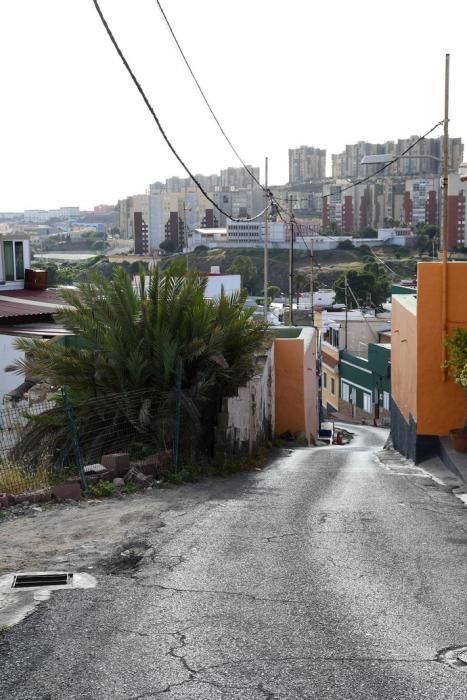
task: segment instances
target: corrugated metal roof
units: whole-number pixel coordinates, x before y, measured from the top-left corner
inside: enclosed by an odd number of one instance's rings
[[[4,325],[0,325],[0,335],[23,336],[41,336],[39,337],[49,336],[53,337],[58,336],[72,336],[75,334],[62,326],[51,322],[42,322],[41,320],[31,323]]]
[[[4,296],[12,298],[23,299],[34,301],[41,301],[47,303],[57,304],[60,305],[64,303],[61,297],[59,289],[33,290],[20,289],[18,290],[7,290],[3,291],[0,286],[0,296]]]
[[[59,290],[18,290],[2,291],[0,288],[0,318],[11,318],[25,316],[33,316],[56,313],[64,304],[60,296]]]

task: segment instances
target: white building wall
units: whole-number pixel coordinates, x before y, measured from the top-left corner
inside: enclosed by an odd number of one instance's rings
[[[157,251],[159,248],[160,244],[165,238],[163,219],[164,209],[163,193],[149,195],[149,230],[150,252]]]
[[[240,291],[241,287],[241,276],[237,274],[221,274],[217,275],[209,275],[205,292],[205,297],[209,299],[214,299],[219,298],[223,289],[225,294],[228,295]]]
[[[15,349],[14,345],[16,338],[12,336],[4,335],[0,335],[0,402],[2,402],[5,394],[17,387],[23,381],[23,377],[16,374],[4,371],[6,367],[19,359],[24,359],[24,353]]]
[[[275,390],[274,343],[267,354],[259,358],[256,373],[246,386],[239,388],[237,396],[224,398],[222,410],[218,418],[218,426],[216,430],[216,452],[219,457],[224,453],[229,460],[233,454],[238,453],[252,454],[259,446],[272,437],[275,427]]]

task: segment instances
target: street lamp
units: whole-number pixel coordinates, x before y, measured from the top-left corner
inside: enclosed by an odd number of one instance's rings
[[[364,156],[360,162],[361,165],[382,164],[380,165],[388,164],[400,159],[421,159],[428,158],[441,163],[443,159],[429,154],[423,155],[406,155],[398,156],[393,154],[385,153],[383,154],[376,154],[368,155]]]

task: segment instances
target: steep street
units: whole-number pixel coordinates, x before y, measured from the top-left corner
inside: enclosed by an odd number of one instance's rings
[[[466,584],[467,513],[463,504],[446,488],[398,461],[383,463],[378,457],[388,433],[371,427],[357,427],[355,440],[348,446],[286,450],[264,470],[182,489],[161,516],[163,525],[125,545],[128,551],[97,563],[92,571],[99,583],[93,590],[57,591],[28,618],[0,637],[0,697],[11,700],[138,700],[156,698],[202,700],[261,700],[310,698],[321,700],[464,700],[467,696],[467,671],[443,663],[442,649],[467,645]]]

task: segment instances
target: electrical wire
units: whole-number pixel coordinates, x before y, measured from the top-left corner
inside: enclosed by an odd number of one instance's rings
[[[267,192],[266,188],[262,185],[249,167],[242,158],[226,133],[208,100],[198,80],[195,75],[187,58],[180,44],[161,4],[159,0],[155,0],[159,9],[171,35],[182,58],[192,78],[196,85],[201,96],[219,129],[235,155],[245,170],[256,184],[264,191]]]
[[[341,194],[343,192],[353,188],[369,180],[385,170],[393,164],[397,162],[430,134],[440,126],[444,124],[444,120],[441,120],[430,129],[411,144],[402,152],[373,173],[345,187],[339,189],[335,192],[331,193],[328,195],[323,195],[323,198],[337,194]]]
[[[386,264],[384,260],[383,260],[377,256],[375,252],[370,248],[371,253],[381,265],[383,265],[390,273],[396,277],[399,276],[400,278],[400,275],[393,270]]]
[[[368,181],[398,161],[409,152],[419,143],[426,138],[435,130],[440,126],[444,124],[444,120],[441,120],[421,136],[419,137],[403,151],[385,164],[373,173],[357,181],[328,194],[323,194],[318,198],[323,199],[341,194],[343,192],[356,187],[361,184]],[[276,200],[289,201],[285,198],[273,195],[274,199]]]
[[[92,0],[96,10],[103,25],[117,53],[135,85],[166,143],[177,160],[204,196],[214,207],[218,211],[232,221],[237,222],[248,222],[253,221],[263,216],[269,206],[269,203],[263,210],[253,217],[249,218],[240,218],[234,217],[218,205],[206,191],[186,164],[171,142],[164,129],[154,109],[141,85],[124,55],[117,41],[112,32],[100,7],[98,0]]]
[[[392,164],[397,162],[437,128],[445,122],[441,120],[411,144],[401,153],[376,171],[354,183],[352,183],[329,194],[324,194],[320,195],[320,199],[324,200],[328,197],[338,195],[363,183],[369,180],[385,170]],[[278,214],[285,224],[289,223],[283,217],[280,212],[281,211],[287,215],[286,211],[279,203],[279,201],[289,201],[289,200],[271,193],[271,201],[275,203]],[[329,238],[331,240],[337,241],[339,240],[327,233],[321,231],[320,236]],[[313,254],[308,247],[299,227],[299,233],[311,257]],[[391,273],[397,276],[387,265],[386,266]],[[371,253],[376,257],[375,253],[370,249]],[[295,225],[300,226],[299,222],[295,222]],[[379,261],[384,265],[383,261]]]

